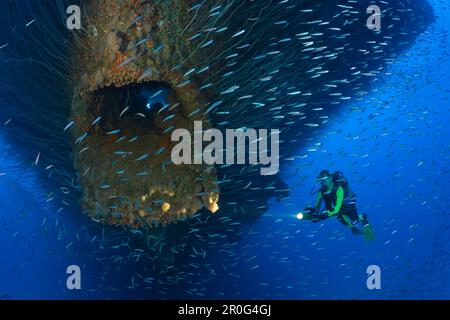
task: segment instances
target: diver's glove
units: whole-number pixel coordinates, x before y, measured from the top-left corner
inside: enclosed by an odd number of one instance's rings
[[[302,219],[308,220],[314,222],[314,223],[318,222],[327,218],[327,216],[322,214],[323,213],[316,213],[316,209],[313,207],[306,207],[302,213]]]

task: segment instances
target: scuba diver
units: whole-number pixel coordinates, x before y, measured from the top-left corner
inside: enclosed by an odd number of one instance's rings
[[[317,222],[332,217],[336,216],[339,221],[351,230],[354,235],[364,235],[365,240],[375,240],[375,235],[373,229],[368,220],[366,214],[358,214],[356,207],[356,200],[355,195],[350,188],[347,180],[341,172],[337,171],[333,173],[327,170],[322,170],[317,179],[317,187],[312,189],[311,194],[317,193],[317,197],[315,207],[307,207],[304,212],[298,214],[297,218]],[[322,204],[324,205],[324,210],[320,211]]]

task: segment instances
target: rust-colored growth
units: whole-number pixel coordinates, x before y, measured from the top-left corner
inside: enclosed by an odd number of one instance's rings
[[[158,3],[137,1],[93,1],[87,9],[90,24],[86,25],[86,35],[76,54],[78,63],[74,76],[78,84],[74,90],[72,105],[75,165],[79,173],[84,195],[82,203],[92,217],[105,223],[125,225],[133,228],[173,222],[188,217],[204,207],[213,212],[217,211],[219,195],[215,168],[211,166],[193,165],[175,165],[170,162],[170,155],[174,142],[169,138],[173,129],[185,128],[193,132],[193,121],[203,121],[203,126],[208,128],[208,120],[203,111],[192,114],[197,108],[204,109],[204,103],[195,82],[180,86],[186,80],[183,76],[189,64],[180,69],[174,68],[190,54],[193,49],[179,30],[187,24],[190,1],[170,1]],[[145,118],[125,112],[125,116],[120,116],[126,105],[118,106],[108,98],[109,94],[126,87],[152,83],[164,85],[168,89],[167,100],[171,107]],[[97,124],[91,124],[101,116]],[[139,159],[147,153],[147,158]],[[86,137],[78,141],[86,133]]]

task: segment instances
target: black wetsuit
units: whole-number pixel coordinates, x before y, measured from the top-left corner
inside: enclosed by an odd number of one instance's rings
[[[337,215],[339,221],[346,226],[348,226],[348,222],[344,219],[343,215],[347,217],[351,220],[352,225],[355,226],[360,220],[356,207],[354,194],[346,187],[342,186],[344,193],[344,197],[342,205]],[[339,187],[340,186],[334,186],[331,192],[326,192],[326,189],[321,190],[321,193],[325,208],[329,211],[333,211],[336,203],[337,197],[336,193]],[[365,215],[363,213],[361,221],[363,225],[368,223]]]

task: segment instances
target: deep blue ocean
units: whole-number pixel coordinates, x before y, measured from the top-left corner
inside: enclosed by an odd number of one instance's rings
[[[430,27],[418,37],[411,47],[399,54],[370,87],[362,98],[349,101],[295,151],[296,156],[284,164],[279,175],[290,190],[290,196],[281,200],[271,199],[267,209],[261,217],[241,225],[242,237],[223,251],[197,255],[203,249],[196,247],[191,267],[180,267],[180,273],[161,277],[148,266],[132,257],[125,247],[118,250],[96,245],[96,239],[118,232],[113,238],[120,242],[121,232],[99,226],[80,213],[81,209],[75,206],[59,215],[49,198],[44,178],[23,154],[21,147],[0,130],[0,276],[0,299],[210,299],[450,299],[450,185],[450,34],[450,7],[446,1],[430,0],[436,18]],[[361,237],[354,236],[335,219],[314,223],[297,219],[295,215],[306,206],[314,204],[315,196],[309,193],[321,169],[340,170],[345,174],[357,196],[358,210],[367,214],[376,234],[376,240],[368,242]],[[68,290],[66,286],[68,265],[78,265],[81,269],[82,290]],[[381,271],[381,290],[369,290],[366,285],[369,265],[378,265]],[[113,263],[113,255],[128,257],[127,262]],[[78,236],[88,229],[90,237]]]

